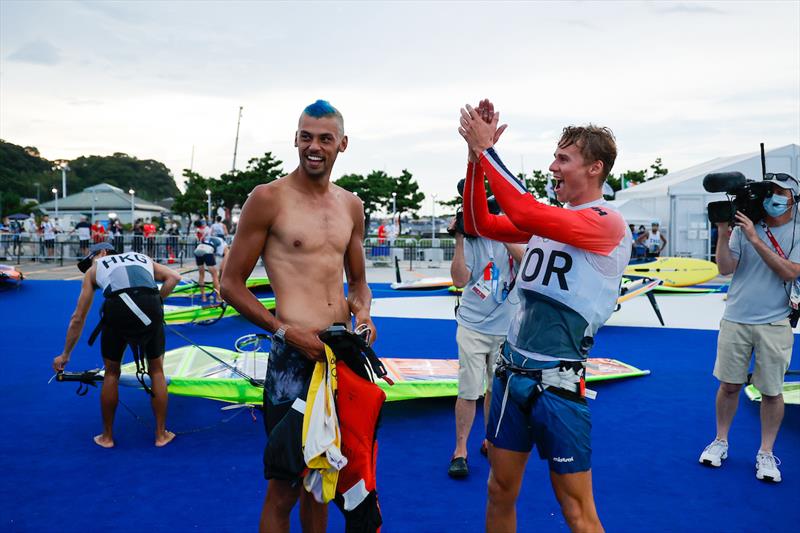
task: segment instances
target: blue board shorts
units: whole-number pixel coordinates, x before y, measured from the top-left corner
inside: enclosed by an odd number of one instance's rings
[[[494,377],[492,400],[487,426],[487,438],[496,448],[528,453],[536,445],[540,458],[548,461],[550,470],[558,474],[567,474],[588,471],[591,467],[591,415],[585,400],[577,401],[560,396],[548,389],[541,393],[530,408],[525,407],[530,395],[537,383],[534,379],[509,372],[507,379]],[[558,366],[558,361],[547,366],[525,367],[530,368],[544,368]],[[515,353],[514,363],[521,366],[517,360],[521,356]]]

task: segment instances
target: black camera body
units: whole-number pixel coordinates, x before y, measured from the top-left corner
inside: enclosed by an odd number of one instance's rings
[[[740,172],[722,172],[705,175],[703,182],[703,187],[709,193],[723,192],[728,195],[728,199],[709,203],[707,207],[708,213],[708,218],[711,223],[718,223],[723,222],[734,223],[736,212],[741,212],[749,218],[753,223],[757,223],[765,217],[766,213],[763,206],[763,201],[771,194],[771,186],[770,182],[749,180]]]
[[[457,232],[469,238],[475,238],[475,236],[467,233],[464,226],[464,216],[462,208],[458,208],[455,216],[456,220],[454,225],[454,229],[448,228],[447,233],[454,237]]]
[[[460,233],[466,237],[475,238],[476,236],[470,234],[465,231],[463,216],[463,211],[461,207],[459,207],[455,216],[456,219],[453,231],[448,228],[447,233],[454,237],[456,233]],[[500,214],[501,210],[498,203],[494,197],[495,196],[490,196],[487,200],[488,209],[491,214],[496,215]],[[463,198],[463,192],[465,184],[465,179],[461,179],[457,185],[458,194]]]

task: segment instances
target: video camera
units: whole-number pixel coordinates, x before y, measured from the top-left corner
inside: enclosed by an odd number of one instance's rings
[[[463,211],[461,207],[458,207],[455,218],[456,216],[455,228],[452,230],[448,228],[448,234],[454,237],[456,233],[460,233],[466,237],[475,238],[476,236],[467,233],[465,230],[463,218]],[[493,195],[492,196],[487,199],[487,201],[489,212],[494,215],[497,215],[501,213],[500,207]],[[461,179],[457,185],[458,194],[463,198],[463,192],[465,184],[465,179]]]
[[[727,222],[733,224],[736,212],[741,212],[745,215],[754,223],[758,223],[766,215],[763,205],[764,199],[768,197],[771,191],[770,182],[749,180],[740,172],[722,172],[707,174],[703,180],[703,187],[709,193],[723,192],[728,195],[728,199],[709,203],[707,208],[709,221],[713,223]]]

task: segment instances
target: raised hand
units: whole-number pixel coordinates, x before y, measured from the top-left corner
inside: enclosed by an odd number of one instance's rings
[[[752,220],[743,213],[741,211],[737,211],[735,214],[736,225],[739,226],[746,237],[750,242],[754,242],[755,240],[759,238],[757,234]]]
[[[486,146],[479,151],[475,146],[470,145],[469,157],[470,161],[477,161],[482,150],[492,146],[498,142],[508,125],[504,124],[498,127],[499,117],[499,112],[494,111],[494,106],[489,99],[484,99],[479,102],[478,107],[473,109],[469,104],[460,111],[462,116],[460,132],[464,138],[463,130],[465,130],[466,125],[465,121],[480,121],[492,128],[493,132],[491,139],[491,144],[484,143]]]
[[[480,101],[476,110],[480,116],[485,122],[490,123],[494,117],[494,107],[491,101],[487,99],[484,99]]]
[[[478,112],[471,105],[466,105],[466,107],[461,109],[461,115],[459,132],[467,142],[470,148],[475,154],[479,154],[494,145],[495,141],[504,130],[505,125],[498,129],[499,113],[494,113],[491,122],[488,123],[483,120]]]

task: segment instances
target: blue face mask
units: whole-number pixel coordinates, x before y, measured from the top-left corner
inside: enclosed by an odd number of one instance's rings
[[[788,201],[789,203],[789,198],[778,194],[774,194],[771,196],[766,198],[763,202],[763,206],[767,214],[772,217],[778,217],[784,214],[789,208]]]

